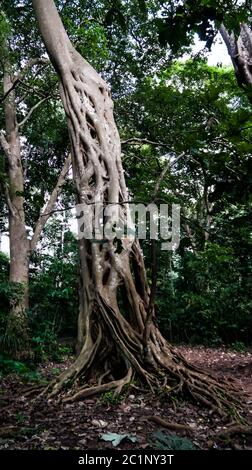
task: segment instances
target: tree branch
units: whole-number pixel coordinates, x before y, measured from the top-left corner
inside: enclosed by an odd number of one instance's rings
[[[219,31],[224,41],[227,48],[228,53],[232,59],[236,56],[237,52],[237,49],[235,39],[233,34],[231,35],[230,36],[224,25],[225,24],[221,24]]]
[[[16,218],[17,217],[13,206],[11,200],[9,192],[9,189],[7,183],[5,183],[4,186],[5,189],[5,193],[7,205],[11,214],[13,218]]]
[[[23,81],[20,81],[20,84],[21,88],[25,90],[25,92],[30,93],[34,95],[36,95],[40,98],[44,98],[49,95],[47,95],[42,91],[36,88],[29,85]],[[19,99],[18,105],[21,101]]]
[[[8,143],[4,135],[3,131],[0,131],[0,143],[5,154],[9,162],[10,158],[10,148]]]
[[[51,214],[53,213],[53,208],[62,189],[62,187],[65,183],[66,177],[68,172],[70,168],[71,160],[71,154],[66,159],[63,166],[57,182],[50,196],[45,208],[41,214],[35,226],[34,233],[30,243],[30,251],[34,251],[38,242],[39,238],[44,227]]]
[[[156,183],[154,191],[152,197],[152,201],[155,202],[161,184],[168,170],[171,168],[185,155],[184,152],[183,153],[176,157],[171,163],[170,159],[166,164],[161,173]],[[170,156],[170,154],[166,154],[159,158],[165,158],[169,156]]]
[[[23,120],[19,123],[18,124],[18,129],[19,129],[24,126],[24,125],[28,120],[34,111],[42,104],[49,99],[50,99],[51,96],[50,95],[42,99],[33,106]]]
[[[22,80],[29,69],[33,67],[35,65],[46,65],[50,64],[50,63],[49,59],[43,58],[34,58],[36,59],[32,59],[28,60],[28,61],[23,68],[15,77],[15,81]]]
[[[138,138],[133,137],[135,138],[130,138],[123,141],[121,141],[121,145],[135,145],[148,144],[156,146],[160,146],[165,147],[171,150],[171,151],[175,151],[165,143],[163,142],[157,142],[146,139]]]
[[[50,63],[48,59],[45,59],[42,58],[38,59],[31,59],[27,62],[23,68],[15,77],[12,85],[8,91],[0,98],[0,103],[2,103],[14,89],[17,85],[24,77],[28,70],[35,65],[45,64],[49,64]]]

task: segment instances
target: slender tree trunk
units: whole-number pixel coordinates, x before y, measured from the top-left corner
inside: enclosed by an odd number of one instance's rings
[[[22,356],[27,356],[29,353],[29,334],[27,312],[29,304],[28,282],[29,262],[29,257],[30,253],[25,224],[24,199],[24,185],[20,146],[20,139],[16,116],[15,94],[14,90],[8,94],[4,103],[6,138],[8,146],[8,160],[9,182],[7,186],[9,209],[9,227],[10,249],[10,280],[13,292],[11,299],[11,308],[8,320],[5,338],[5,342],[8,349],[14,352],[19,351]],[[12,79],[11,68],[6,59],[4,74],[4,93],[7,94],[12,87]]]
[[[4,348],[19,358],[25,358],[31,355],[30,346],[30,340],[27,311],[29,307],[29,265],[31,253],[35,250],[40,236],[43,229],[52,212],[55,203],[62,189],[71,163],[71,156],[67,157],[61,171],[57,182],[51,194],[44,210],[41,214],[35,226],[32,240],[28,240],[25,222],[24,199],[24,176],[21,158],[21,147],[16,114],[15,92],[13,85],[13,76],[7,53],[6,52],[4,63],[4,78],[3,82],[5,99],[4,104],[5,128],[5,136],[0,132],[0,141],[6,156],[8,164],[8,182],[6,185],[6,199],[9,209],[9,228],[10,250],[10,280],[12,291],[10,304],[10,309],[4,341]]]
[[[148,315],[150,293],[147,283],[142,253],[138,242],[125,241],[121,253],[117,252],[113,241],[105,240],[101,243],[95,243],[84,239],[80,241],[81,283],[81,308],[79,325],[82,329],[78,342],[83,345],[79,355],[73,365],[49,386],[51,396],[57,394],[66,384],[70,384],[78,378],[78,390],[65,397],[65,401],[70,401],[113,389],[119,393],[123,386],[131,381],[133,375],[149,385],[153,390],[163,385],[168,389],[181,390],[185,388],[198,400],[219,409],[228,405],[224,388],[213,378],[189,364],[172,348],[162,336],[157,326],[154,315]],[[71,44],[58,14],[53,0],[32,0],[45,45],[60,79],[61,95],[68,121],[68,125],[72,148],[72,161],[79,203],[117,204],[129,200],[121,160],[120,138],[113,118],[113,105],[107,85],[98,74],[79,54]],[[121,293],[125,304],[123,310],[118,306]],[[125,208],[121,203],[120,216],[124,218]],[[144,334],[147,317],[148,319],[148,335]],[[94,385],[88,386],[89,380]]]

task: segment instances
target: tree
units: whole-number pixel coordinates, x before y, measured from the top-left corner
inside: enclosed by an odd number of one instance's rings
[[[36,248],[39,238],[55,204],[64,184],[70,165],[70,156],[67,157],[54,188],[44,209],[40,214],[34,226],[34,232],[31,240],[29,239],[26,224],[25,199],[24,189],[25,185],[25,178],[22,164],[21,135],[22,129],[35,110],[47,100],[48,96],[38,100],[23,119],[18,122],[17,110],[16,89],[19,82],[23,80],[32,67],[42,65],[49,61],[42,59],[30,59],[20,71],[14,71],[12,60],[11,50],[8,44],[8,38],[11,34],[6,17],[2,12],[0,18],[2,27],[1,38],[1,62],[3,70],[3,95],[2,100],[4,108],[4,119],[5,129],[0,131],[0,143],[6,159],[7,177],[2,183],[9,212],[10,265],[10,283],[18,289],[18,295],[11,297],[11,307],[4,339],[4,347],[11,351],[18,356],[29,356],[30,341],[27,312],[29,305],[29,266],[31,254]],[[23,99],[19,100],[24,104]]]
[[[238,84],[246,93],[251,103],[252,101],[252,74],[251,70],[252,48],[251,13],[251,5],[245,0],[240,2],[229,0],[225,3],[219,0],[205,0],[197,2],[191,0],[182,2],[177,0],[166,2],[159,2],[159,8],[157,7],[156,13],[159,13],[154,20],[158,28],[160,43],[164,45],[168,43],[174,54],[178,54],[186,47],[190,47],[194,41],[193,36],[195,32],[198,35],[199,39],[205,42],[205,48],[210,50],[218,32],[220,33],[225,43],[233,64]],[[162,15],[160,18],[160,11]]]
[[[252,31],[247,24],[242,23],[240,26],[240,33],[237,39],[233,31],[229,34],[223,23],[220,28],[220,32],[225,43],[233,64],[238,83],[240,87],[244,89],[251,103],[252,103],[252,69],[251,65],[252,57]]]
[[[183,156],[166,174],[159,189],[158,198],[163,203],[179,203],[181,207],[181,234],[179,248],[173,253],[160,252],[156,295],[157,318],[162,332],[174,341],[220,344],[231,344],[239,340],[250,345],[251,305],[250,297],[251,283],[251,242],[248,234],[249,220],[251,214],[251,114],[246,95],[238,86],[231,67],[208,66],[205,59],[198,58],[184,62],[175,61],[154,76],[148,76],[138,85],[133,93],[115,102],[123,141],[124,164],[130,190],[135,200],[149,202],[157,179],[167,164],[167,154],[178,155],[183,152]],[[151,270],[151,260],[149,254],[149,240],[142,242],[147,270]]]
[[[189,364],[163,338],[157,326],[147,281],[142,253],[138,242],[126,239],[122,250],[117,250],[115,240],[104,239],[100,244],[83,238],[80,243],[82,298],[79,322],[81,326],[83,346],[78,357],[71,367],[48,386],[52,397],[66,385],[78,379],[80,387],[77,392],[65,398],[68,402],[94,394],[110,390],[121,391],[122,387],[130,382],[134,374],[153,389],[170,380],[168,389],[173,383],[175,390],[187,389],[195,399],[211,406],[222,412],[229,404],[225,387],[204,372]],[[53,0],[33,0],[33,4],[43,39],[49,55],[59,77],[61,95],[67,117],[72,149],[73,169],[79,203],[121,204],[121,218],[125,217],[123,201],[129,200],[121,160],[120,140],[113,116],[113,105],[107,85],[90,65],[73,47],[63,26]],[[119,306],[119,292],[122,296],[124,308]],[[90,377],[95,385],[86,388]]]

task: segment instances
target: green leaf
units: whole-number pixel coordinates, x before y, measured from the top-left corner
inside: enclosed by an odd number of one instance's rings
[[[137,438],[136,437],[131,435],[132,434],[124,434],[110,433],[111,432],[104,434],[101,436],[101,440],[108,441],[112,442],[113,446],[116,447],[124,440],[126,439],[134,443],[137,442]]]

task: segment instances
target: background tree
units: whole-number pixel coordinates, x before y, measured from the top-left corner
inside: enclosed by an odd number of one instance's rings
[[[166,174],[159,189],[158,201],[170,203],[175,202],[181,204],[182,229],[180,246],[176,253],[168,257],[164,253],[160,254],[157,298],[158,318],[163,331],[173,340],[182,341],[211,342],[215,344],[239,341],[250,342],[250,299],[248,294],[251,283],[251,245],[248,233],[251,214],[251,114],[249,101],[237,85],[231,68],[209,67],[202,58],[182,63],[176,62],[153,78],[149,77],[137,87],[136,92],[116,102],[121,131],[127,138],[123,147],[125,168],[129,186],[135,200],[149,201],[156,181],[169,159],[183,152],[183,157]],[[145,242],[144,249],[149,269],[148,242]],[[167,298],[172,299],[167,306]]]
[[[155,22],[159,31],[159,37],[161,44],[169,44],[174,54],[180,53],[186,45],[188,47],[193,43],[195,34],[197,34],[200,40],[205,42],[205,48],[210,50],[218,33],[220,33],[226,45],[233,64],[237,81],[240,87],[244,89],[251,103],[252,101],[252,94],[251,90],[252,82],[251,68],[252,46],[252,33],[251,29],[252,13],[250,2],[246,0],[239,2],[232,0],[225,2],[218,0],[204,0],[197,2],[191,1],[181,2],[176,0],[169,2],[159,2],[159,6],[157,6]]]
[[[50,99],[50,93],[44,89],[42,69],[48,63],[47,59],[39,58],[25,58],[25,65],[19,66],[23,59],[24,49],[19,52],[20,40],[24,38],[23,26],[17,34],[13,34],[13,23],[16,27],[18,22],[15,16],[15,9],[12,13],[10,21],[4,12],[1,13],[1,55],[3,92],[1,101],[3,108],[3,129],[0,134],[1,144],[5,157],[5,163],[3,163],[3,171],[7,173],[2,178],[2,187],[9,213],[10,266],[9,274],[12,287],[11,292],[15,293],[10,299],[11,307],[3,340],[4,348],[19,356],[25,357],[30,354],[30,338],[27,312],[29,307],[29,265],[32,252],[35,250],[41,234],[61,191],[70,167],[70,157],[67,158],[56,181],[53,175],[44,192],[40,183],[40,194],[36,188],[36,178],[33,179],[31,188],[30,181],[34,167],[30,159],[35,152],[39,152],[41,159],[41,151],[37,147],[36,136],[34,142],[34,132],[36,128],[33,122],[33,137],[28,130],[25,137],[23,130],[27,125],[29,119],[34,118],[37,109]],[[31,237],[28,230],[27,224],[34,227],[34,232]],[[67,149],[62,151],[64,160]],[[52,187],[52,193],[48,198],[48,192]],[[45,158],[44,168],[48,166]],[[7,5],[5,11],[10,12]],[[51,86],[49,80],[46,87]],[[41,119],[37,129],[41,124]]]

